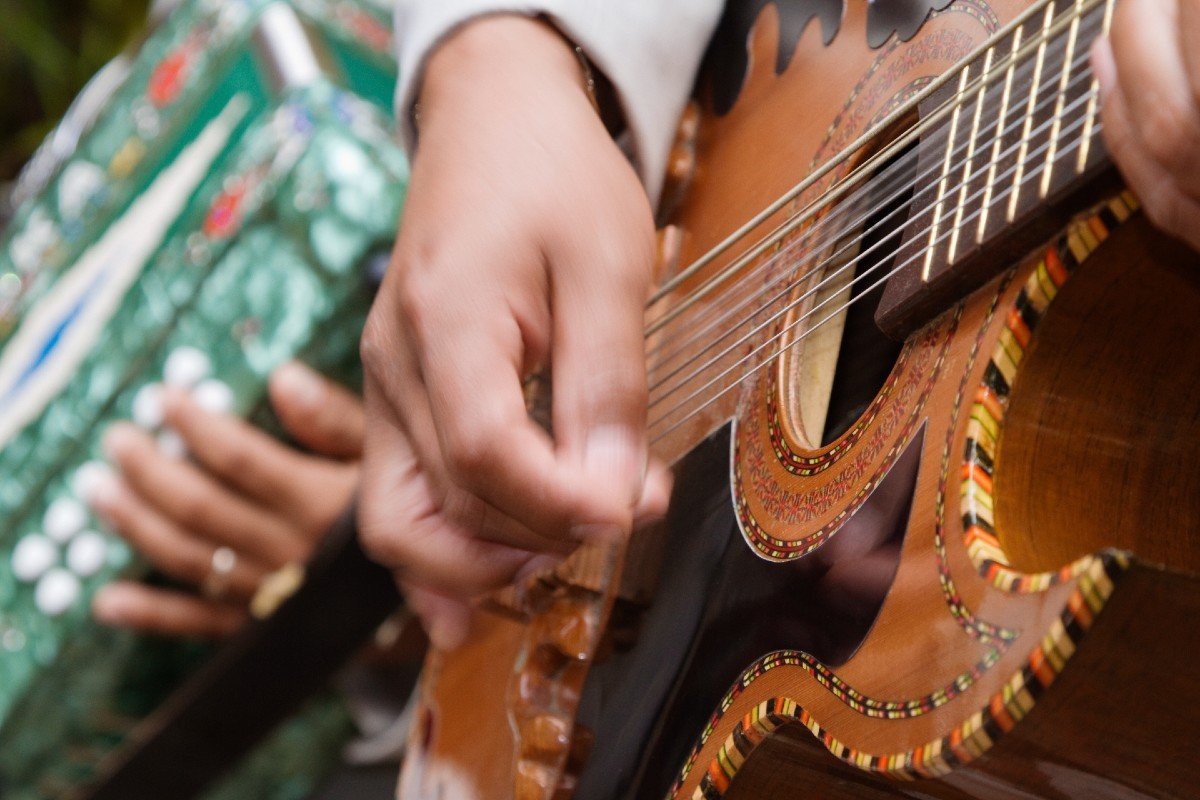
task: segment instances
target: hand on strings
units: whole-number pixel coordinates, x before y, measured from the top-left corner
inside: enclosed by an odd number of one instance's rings
[[[357,397],[295,361],[276,370],[269,387],[272,404],[285,429],[313,454],[299,453],[236,417],[205,411],[182,392],[167,390],[164,399],[164,422],[184,440],[190,459],[164,453],[149,435],[130,424],[115,425],[105,434],[104,447],[115,469],[88,494],[96,511],[150,563],[168,576],[198,589],[196,593],[170,590],[122,580],[103,587],[92,601],[95,616],[110,625],[165,635],[213,638],[229,634],[245,621],[249,602],[265,576],[287,564],[306,560],[321,537],[349,503],[358,479],[363,432],[362,407]]]
[[[1200,4],[1192,0],[1121,0],[1116,4],[1110,37],[1097,41],[1092,53],[1093,67],[1101,86],[1103,134],[1110,153],[1153,223],[1200,250]]]
[[[668,473],[647,460],[643,310],[651,277],[654,237],[650,206],[632,167],[612,141],[589,100],[580,64],[570,45],[549,25],[523,17],[490,15],[459,29],[434,52],[428,63],[419,101],[419,143],[392,263],[370,315],[362,346],[366,378],[367,433],[360,524],[366,546],[376,558],[394,570],[437,645],[452,648],[466,633],[467,599],[551,564],[583,542],[626,536],[637,517],[662,514],[669,489]],[[522,380],[543,369],[553,374],[552,437],[527,417]]]

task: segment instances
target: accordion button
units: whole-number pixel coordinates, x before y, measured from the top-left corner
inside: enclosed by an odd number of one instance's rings
[[[81,585],[78,577],[63,568],[54,568],[41,577],[35,589],[35,604],[41,612],[51,617],[60,615],[73,605],[81,594]]]
[[[76,497],[86,503],[90,503],[95,493],[104,482],[115,477],[112,468],[102,461],[94,460],[86,462],[79,467],[74,474],[71,481],[72,490]]]
[[[147,430],[155,429],[162,424],[164,414],[161,384],[147,384],[139,389],[133,400],[131,412],[133,422],[140,427]]]
[[[89,530],[81,533],[70,543],[66,555],[66,562],[69,569],[77,575],[84,578],[93,576],[103,568],[107,555],[107,544],[105,538],[95,531]]]
[[[14,575],[22,582],[30,583],[36,580],[56,564],[58,557],[58,549],[52,541],[40,534],[29,534],[20,539],[13,551],[11,564]]]
[[[49,505],[43,518],[43,532],[53,541],[62,544],[84,528],[88,519],[87,511],[77,500],[64,497],[55,500]]]
[[[208,379],[199,384],[193,393],[193,398],[200,407],[210,412],[220,414],[232,412],[235,400],[234,395],[228,384],[216,379]]]
[[[167,358],[164,367],[163,377],[166,384],[173,387],[190,390],[209,375],[211,370],[211,361],[205,353],[195,347],[181,346],[172,351]]]

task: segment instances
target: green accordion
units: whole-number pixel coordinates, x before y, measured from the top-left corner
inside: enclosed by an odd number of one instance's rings
[[[113,577],[146,574],[146,566],[92,515],[81,499],[102,458],[98,442],[108,424],[126,418],[156,430],[156,394],[163,382],[184,386],[209,408],[231,410],[271,428],[264,387],[273,368],[296,357],[347,383],[358,380],[357,343],[371,295],[366,270],[388,252],[408,180],[405,158],[393,140],[390,107],[395,78],[386,0],[196,0],[181,7],[148,38],[104,110],[42,190],[22,204],[0,243],[0,690],[0,794],[8,800],[56,796],[92,776],[98,763],[207,653],[200,645],[146,639],[105,629],[90,620],[90,597]],[[339,701],[324,697],[280,731],[209,797],[291,798],[304,796],[337,755],[350,727]],[[170,430],[159,431],[161,446],[173,447]]]

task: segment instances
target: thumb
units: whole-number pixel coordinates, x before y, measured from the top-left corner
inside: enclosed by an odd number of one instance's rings
[[[431,644],[438,649],[445,651],[453,651],[464,643],[469,634],[471,613],[470,606],[466,600],[448,595],[409,581],[403,581],[401,587],[409,607],[420,619]]]
[[[352,392],[331,381],[300,362],[292,361],[278,367],[270,378],[269,391],[272,404],[285,430],[300,443],[320,455],[338,458],[361,458],[364,426],[362,403]]]

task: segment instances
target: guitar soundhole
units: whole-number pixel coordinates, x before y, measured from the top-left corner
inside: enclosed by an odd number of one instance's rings
[[[844,434],[858,420],[881,389],[895,365],[902,346],[885,335],[873,321],[890,273],[895,267],[909,208],[913,198],[911,189],[897,189],[912,182],[897,180],[912,172],[911,162],[905,159],[911,148],[900,152],[863,183],[863,192],[833,211],[812,230],[818,242],[827,235],[821,228],[843,228],[832,245],[824,245],[817,284],[804,289],[812,297],[800,314],[802,335],[791,364],[791,373],[785,382],[789,399],[784,406],[799,412],[793,431],[799,440],[814,448],[826,447]]]
[[[864,412],[886,381],[899,355],[902,345],[886,336],[873,321],[886,283],[883,279],[894,267],[909,206],[912,200],[911,189],[889,198],[890,179],[880,186],[872,179],[871,196],[868,200],[869,214],[861,229],[853,234],[859,238],[858,252],[867,254],[859,259],[854,271],[854,278],[832,385],[820,445],[825,446],[843,435]],[[892,164],[904,156],[905,151],[879,170],[878,175],[887,175]]]

